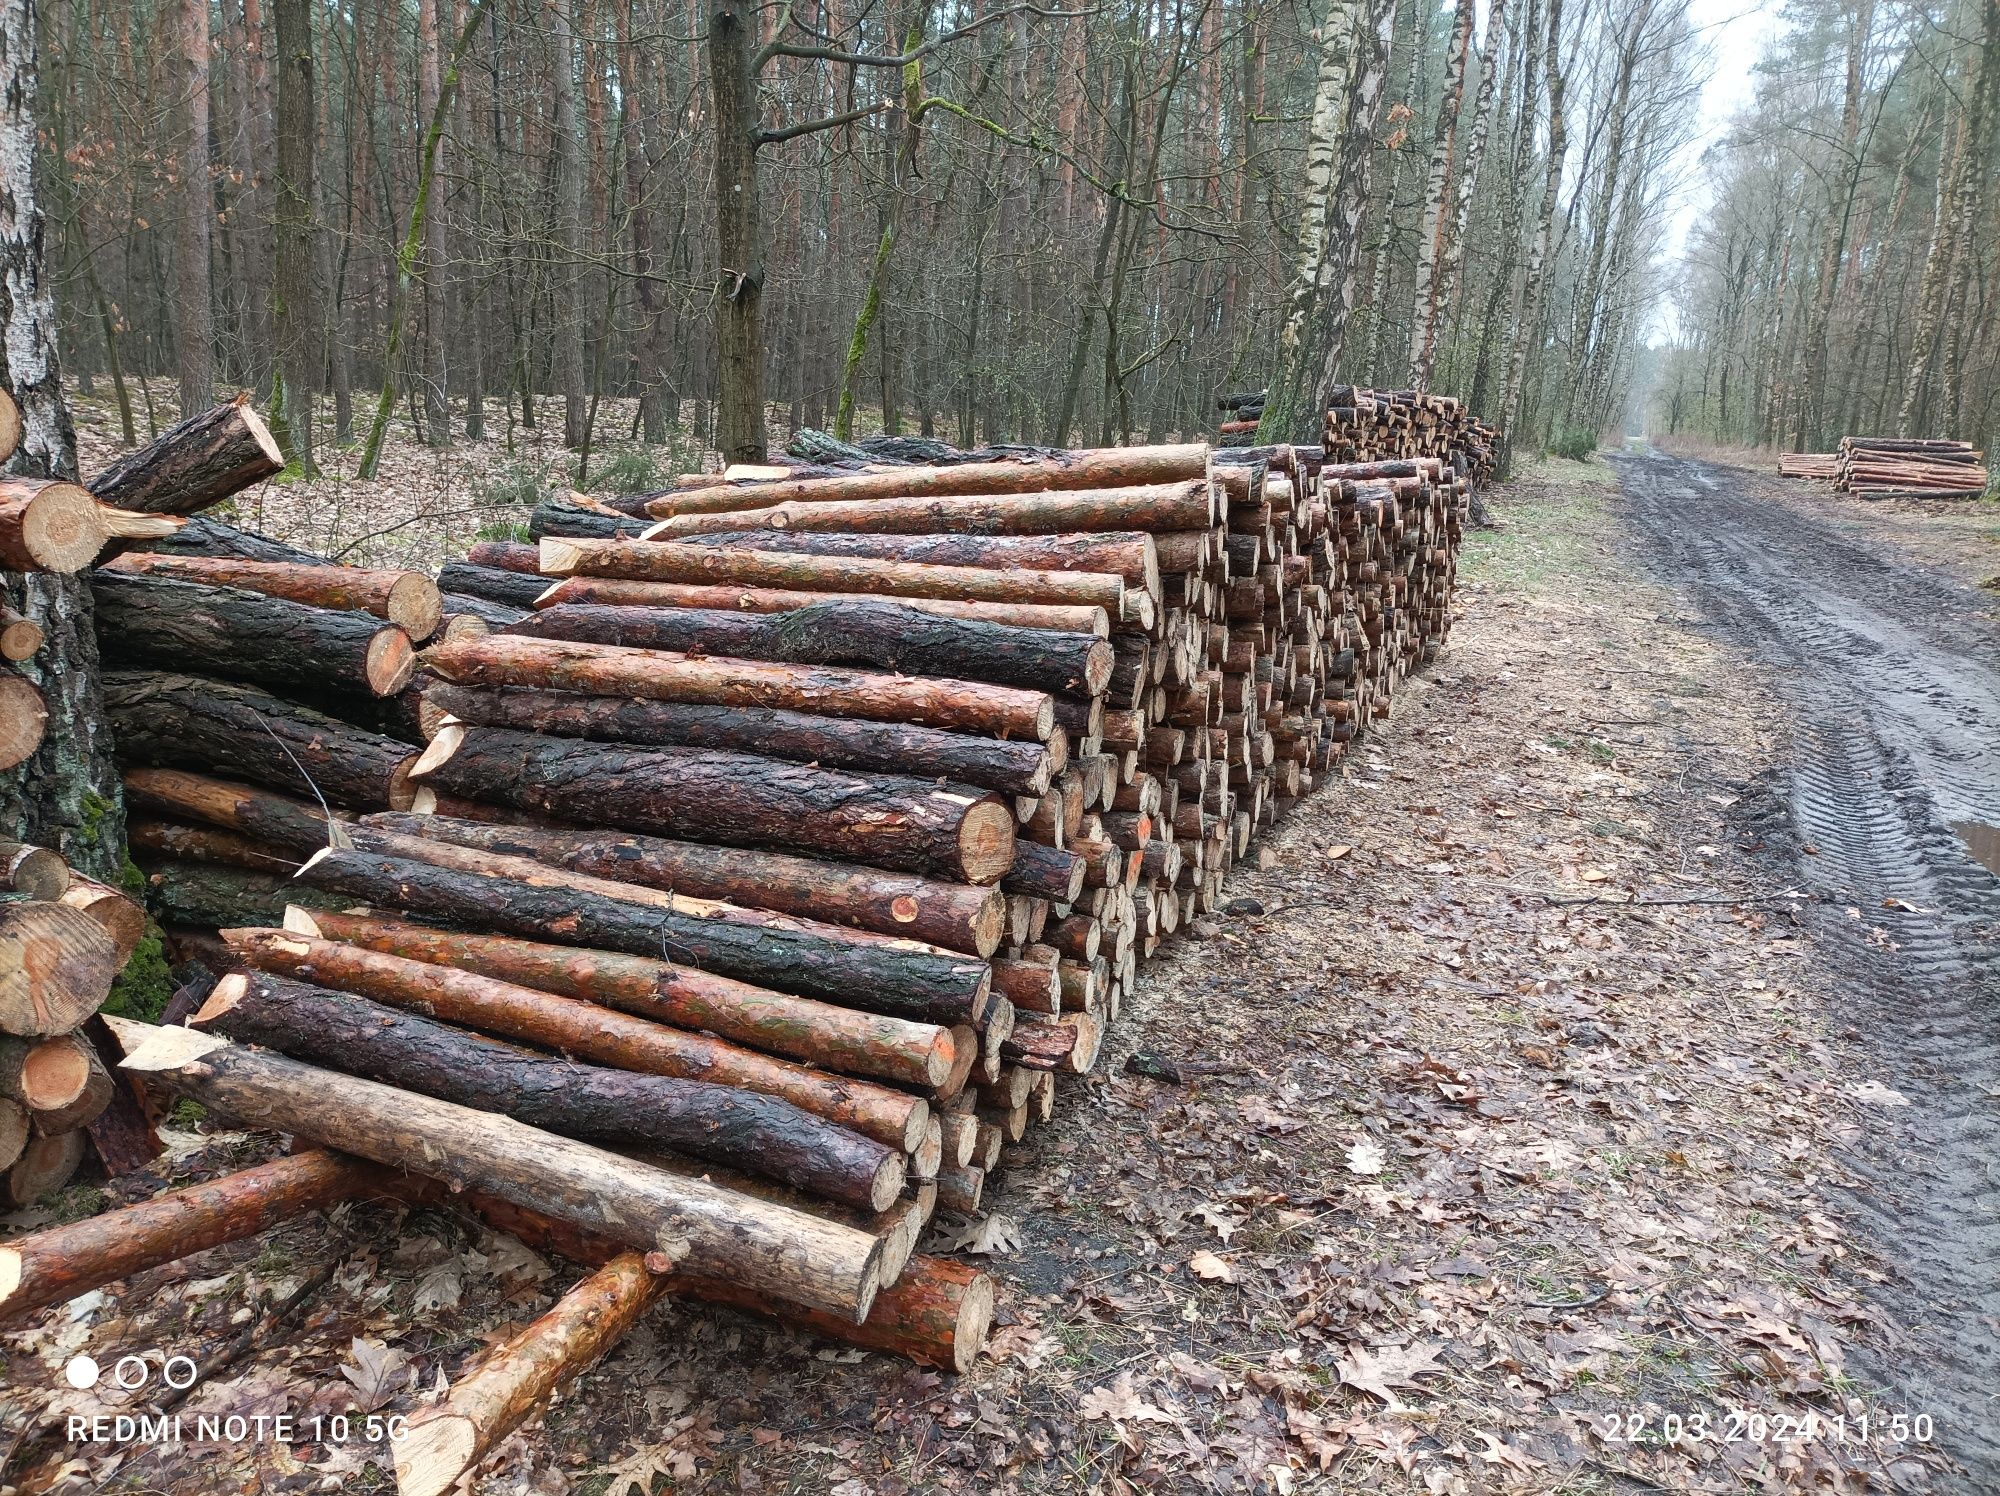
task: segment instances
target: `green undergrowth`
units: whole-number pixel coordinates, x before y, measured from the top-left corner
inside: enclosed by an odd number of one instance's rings
[[[1591,574],[1598,569],[1598,538],[1608,499],[1617,487],[1616,475],[1600,457],[1580,461],[1546,460],[1523,467],[1514,479],[1487,496],[1496,521],[1495,528],[1468,530],[1460,560],[1460,580],[1530,594]]]
[[[145,935],[115,980],[102,1012],[149,1022],[156,1021],[164,1010],[175,988],[166,957],[161,929],[149,917]],[[119,882],[122,890],[144,907],[145,877],[128,857]]]

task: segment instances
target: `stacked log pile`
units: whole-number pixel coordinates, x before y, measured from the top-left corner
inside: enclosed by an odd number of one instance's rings
[[[1454,466],[1465,479],[1481,484],[1491,477],[1498,458],[1500,432],[1470,414],[1457,398],[1410,390],[1389,391],[1336,385],[1331,392],[1325,425],[1324,449],[1329,462],[1371,462],[1430,457]]]
[[[1777,467],[1781,476],[1828,482],[1836,489],[1867,499],[1907,498],[1952,499],[1975,497],[1985,492],[1990,480],[1983,453],[1964,441],[1845,436],[1834,453],[1780,454]]]
[[[1256,431],[1261,421],[1266,399],[1265,391],[1222,394],[1217,399],[1218,409],[1224,413],[1218,428],[1218,445],[1227,449],[1254,445]]]
[[[1840,454],[1835,453],[1813,453],[1779,454],[1778,471],[1780,476],[1831,482],[1837,482],[1840,477]]]

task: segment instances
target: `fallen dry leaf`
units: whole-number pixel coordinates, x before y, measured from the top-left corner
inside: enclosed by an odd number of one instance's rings
[[[1379,1143],[1371,1139],[1362,1139],[1350,1146],[1345,1152],[1345,1161],[1348,1171],[1357,1175],[1372,1176],[1383,1172],[1386,1162],[1385,1151]]]
[[[1412,1344],[1408,1346],[1389,1346],[1372,1350],[1356,1347],[1338,1360],[1337,1369],[1341,1382],[1378,1397],[1392,1408],[1402,1406],[1393,1389],[1418,1387],[1417,1377],[1432,1374],[1443,1374],[1446,1369],[1436,1363],[1441,1346]]]
[[[1195,1252],[1189,1261],[1189,1266],[1196,1275],[1205,1280],[1235,1283],[1239,1280],[1234,1263],[1206,1250]]]

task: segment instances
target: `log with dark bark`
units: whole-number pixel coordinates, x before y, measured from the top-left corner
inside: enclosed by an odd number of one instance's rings
[[[1155,537],[1145,532],[1069,534],[1026,536],[967,534],[856,534],[767,530],[725,532],[687,537],[687,544],[824,556],[849,556],[938,565],[1095,572],[1119,575],[1131,586],[1157,596],[1161,585],[1161,569]]]
[[[544,1057],[360,997],[265,974],[224,976],[191,1024],[298,1059],[517,1120],[569,1137],[625,1145],[650,1145],[770,1177],[814,1195],[880,1211],[898,1198],[904,1179],[903,1155],[887,1145],[825,1121],[778,1098],[713,1083],[664,1077]]]
[[[0,1097],[0,1172],[10,1168],[21,1156],[32,1136],[28,1110],[18,1102]]]
[[[434,684],[426,690],[426,704],[436,712],[470,724],[637,745],[718,749],[831,767],[940,779],[1005,793],[1037,794],[1046,789],[1053,759],[1046,744],[989,738],[902,723],[876,722],[757,707],[713,706],[513,687],[481,688]]]
[[[120,574],[149,576],[213,587],[237,588],[326,610],[367,613],[402,628],[414,643],[429,639],[442,623],[443,609],[437,584],[418,572],[203,557],[165,555],[142,551],[120,556],[105,564],[107,570]]]
[[[939,617],[898,601],[824,601],[778,613],[570,604],[549,607],[511,631],[534,636],[806,665],[842,665],[1009,686],[1036,692],[1095,694],[1107,686],[1114,658],[1110,644],[1094,635]]]
[[[667,540],[730,530],[775,529],[872,533],[967,533],[1041,535],[1117,530],[1178,531],[1206,529],[1219,517],[1219,492],[1200,480],[1146,486],[1046,492],[1003,497],[888,498],[862,501],[790,500],[767,507],[724,513],[688,513],[661,519],[646,532],[646,539]]]
[[[286,689],[350,689],[385,696],[402,690],[416,667],[410,636],[368,613],[332,611],[244,590],[99,571],[93,579],[98,635],[109,659],[209,672]]]
[[[284,469],[282,452],[245,394],[180,422],[149,443],[126,454],[88,482],[89,490],[103,502],[136,511],[191,516]]]
[[[444,1400],[418,1410],[390,1440],[400,1496],[437,1496],[459,1487],[484,1458],[562,1385],[588,1369],[667,1292],[674,1279],[650,1271],[644,1254],[627,1251],[616,1256],[567,1292],[554,1306],[507,1341],[494,1346],[471,1372],[460,1371]]]
[[[128,807],[173,821],[194,821],[235,831],[270,854],[287,855],[294,866],[328,843],[327,816],[317,805],[243,785],[172,768],[129,768],[122,778]]]
[[[362,809],[407,809],[413,800],[410,776],[418,757],[410,744],[369,732],[249,686],[191,676],[143,671],[122,671],[104,676],[104,697],[123,761],[129,766],[204,770],[312,799],[321,794],[331,804]]]
[[[571,830],[471,821],[449,817],[389,813],[364,818],[370,827],[538,861],[603,878],[907,938],[982,957],[992,955],[1004,932],[1005,900],[997,888],[953,883],[770,852],[729,848],[607,831]]]
[[[107,1176],[116,1179],[147,1165],[165,1150],[154,1126],[154,1118],[142,1100],[132,1078],[119,1072],[113,1074],[113,1090],[109,1106],[85,1127],[91,1144]],[[115,1057],[119,1051],[101,1015],[93,1015],[79,1032],[89,1041],[100,1058]]]
[[[325,848],[302,866],[297,879],[308,886],[476,930],[498,929],[526,937],[667,959],[752,983],[861,1009],[931,1023],[979,1022],[987,1004],[990,970],[984,963],[916,944],[754,911],[744,911],[552,869],[538,863],[412,838],[394,838],[425,859],[363,850],[382,835],[356,832],[357,849]],[[447,860],[490,867],[492,871],[440,865]]]
[[[1144,592],[1129,589],[1121,575],[1094,572],[960,566],[875,558],[676,544],[662,541],[569,539],[552,537],[541,542],[541,570],[558,578],[574,575],[693,584],[743,586],[902,597],[1101,607],[1113,618],[1143,624],[1151,621]]]
[[[147,883],[146,897],[149,910],[161,925],[210,929],[280,923],[288,906],[335,907],[351,902],[343,896],[298,884],[288,875],[221,864],[145,858],[138,863]]]
[[[207,517],[198,515],[188,519],[178,530],[167,536],[142,541],[137,548],[164,554],[213,556],[310,565],[334,564],[325,557],[264,535]]]
[[[529,609],[479,596],[458,592],[446,592],[442,594],[446,624],[440,636],[446,642],[484,632],[498,631],[519,623],[531,615]],[[459,619],[472,619],[485,626],[484,630],[461,633],[451,627]]]
[[[85,913],[66,904],[0,893],[0,1033],[33,1039],[70,1032],[103,1003],[120,966],[117,946],[104,927]]]
[[[134,855],[144,862],[169,861],[215,863],[284,876],[293,875],[307,854],[291,855],[236,832],[209,825],[189,825],[136,814],[128,820],[127,843]]]
[[[559,497],[550,497],[537,504],[528,521],[528,533],[537,540],[547,536],[569,536],[595,538],[636,537],[652,524],[650,517],[623,514],[606,506],[602,508]]]
[[[466,562],[475,567],[535,576],[540,575],[539,546],[509,541],[487,540],[476,542],[467,553]]]
[[[394,1195],[386,1175],[373,1164],[313,1149],[119,1209],[21,1236],[0,1245],[0,1324],[17,1325],[36,1310],[207,1249],[252,1236],[302,1214],[371,1194]]]
[[[825,715],[908,723],[993,736],[1045,741],[1054,724],[1054,707],[1046,693],[983,683],[912,678],[891,673],[777,663],[539,637],[513,632],[432,648],[423,660],[427,672],[457,685],[520,686],[683,703],[775,708]]]
[[[573,577],[557,583],[542,596],[539,607],[574,604],[705,610],[724,613],[773,614],[838,604],[881,606],[883,600],[859,594],[833,594],[791,590]],[[1108,637],[1111,626],[1103,608],[1077,606],[904,598],[895,604],[920,614],[972,622]]]
[[[865,776],[727,752],[632,748],[491,728],[442,731],[425,757],[424,781],[438,791],[510,805],[575,822],[731,845],[800,850],[871,865],[979,884],[995,882],[1014,861],[1014,822],[1010,811],[998,798],[970,789],[887,775]]]
[[[555,582],[551,578],[465,562],[447,562],[439,570],[436,583],[443,592],[472,596],[525,610],[532,609],[537,601]]]
[[[1083,890],[1087,864],[1085,858],[1071,851],[1028,840],[1019,840],[1014,865],[1002,881],[1002,888],[1009,893],[1022,894],[1064,904],[1074,902]]]
[[[107,1018],[125,1051],[124,1065],[172,1094],[191,1098],[228,1117],[293,1134],[321,1146],[336,1139],[345,1152],[494,1194],[602,1233],[623,1244],[795,1303],[865,1320],[878,1284],[879,1241],[865,1232],[668,1173],[501,1117],[237,1046],[212,1035]]]
[[[948,1075],[956,1052],[950,1030],[789,996],[653,959],[482,935],[465,936],[370,916],[320,914],[288,919],[337,934],[360,925],[351,945],[284,930],[242,929],[221,932],[231,958],[251,967],[357,993],[468,1026],[489,1029],[579,1054],[572,1026],[592,1017],[573,1004],[536,1003],[523,988],[602,1005],[695,1035],[711,1033],[754,1049],[857,1075],[929,1089]],[[899,1146],[907,1108],[896,1108],[889,1125]],[[824,1116],[827,1103],[817,1097],[805,1109]],[[735,1085],[731,1076],[686,1075]],[[612,1028],[626,1034],[644,1032],[629,1023]],[[539,1012],[546,1027],[527,1028]],[[776,1095],[768,1084],[749,1088]]]

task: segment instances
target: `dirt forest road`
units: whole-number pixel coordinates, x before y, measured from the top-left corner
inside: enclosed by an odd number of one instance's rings
[[[1843,1203],[1904,1277],[1884,1290],[1917,1338],[1868,1369],[1958,1434],[1956,1451],[1983,1491],[2000,1489],[2000,1066],[2000,883],[1972,852],[1995,858],[2000,816],[2000,634],[1987,597],[1815,506],[1803,486],[1648,450],[1613,458],[1640,564],[1688,598],[1704,624],[1760,665],[1791,718],[1792,766],[1767,805],[1766,851],[1789,862],[1799,886],[1819,896],[1804,916],[1847,986],[1852,1023],[1908,1103],[1882,1109],[1883,1126],[1858,1149],[1862,1185],[1846,1192]]]

